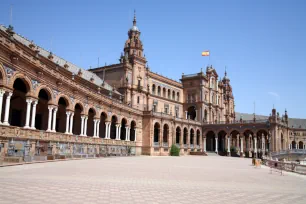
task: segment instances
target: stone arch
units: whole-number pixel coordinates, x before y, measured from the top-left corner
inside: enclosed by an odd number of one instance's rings
[[[110,139],[116,139],[116,126],[118,122],[118,118],[114,113],[111,118],[111,128],[110,135]]]
[[[120,124],[121,122],[120,135],[120,140],[126,140],[126,129],[128,122],[128,120],[124,117],[122,117],[121,120]]]
[[[73,128],[72,133],[75,135],[79,135],[83,134],[81,132],[81,117],[84,113],[84,107],[82,103],[78,102],[76,104],[75,102],[74,109],[73,124]]]
[[[99,137],[104,138],[105,138],[106,132],[106,124],[104,124],[108,121],[108,117],[106,112],[102,111],[100,113],[100,122],[99,133]]]
[[[41,85],[43,84],[39,85],[36,89],[35,94],[34,92],[34,97],[37,98],[39,97],[39,94],[41,90],[45,90],[48,95],[49,99],[48,103],[50,104],[54,102],[53,100],[54,100],[53,96],[52,92],[53,93],[51,88],[46,85]]]
[[[176,143],[176,144],[180,144],[181,142],[180,143],[181,135],[181,128],[182,127],[178,126],[176,128],[176,141],[175,139]]]
[[[136,121],[134,120],[131,121],[130,130],[130,140],[132,141],[136,141]]]
[[[163,87],[162,92],[162,97],[165,97],[166,99],[166,89],[167,88]]]
[[[186,127],[184,127],[183,132],[183,141],[184,147],[186,145],[187,147],[188,130],[188,128]]]
[[[27,109],[28,108],[27,104],[30,104],[30,110],[31,110],[32,104],[32,99],[27,99],[27,96],[31,95],[31,85],[27,78],[25,77],[21,74],[17,75],[13,75],[16,77],[11,80],[12,84],[11,87],[13,90],[13,94],[12,92],[10,103],[9,116],[8,120],[10,125],[15,126],[22,127],[26,125],[26,121]],[[8,96],[9,95],[5,95],[4,94],[3,101],[5,101]],[[29,116],[28,127],[30,124],[31,119]],[[5,105],[7,104],[3,104],[3,110],[5,110]],[[31,111],[27,113],[29,113],[31,116]]]
[[[195,133],[193,128],[190,128],[190,138],[189,136],[190,140],[189,143],[191,144],[189,145],[194,145],[194,139]]]
[[[154,125],[154,138],[153,139],[154,145],[157,145],[157,142],[159,145],[160,140],[159,136],[160,138],[160,123],[159,122],[155,122]]]
[[[5,70],[1,62],[0,64],[0,86],[6,85],[7,83],[7,78]]]
[[[96,112],[95,108],[91,106],[91,107],[88,108],[88,112],[87,115],[88,113],[87,126],[87,136],[94,136],[94,121],[96,117]]]
[[[217,135],[214,131],[210,130],[206,132],[206,151],[215,151],[215,138]]]
[[[57,103],[55,104],[58,104],[60,99],[63,98],[61,99],[65,100],[66,106],[67,104],[67,109],[70,109],[71,103],[69,99],[66,95],[62,94],[59,94],[56,98],[55,102]]]
[[[166,122],[163,126],[163,143],[167,143],[168,145],[169,139],[169,133],[170,129],[168,124]]]
[[[33,89],[31,81],[27,76],[22,73],[18,72],[16,72],[10,79],[9,88],[14,89],[14,84],[17,79],[18,79],[22,80],[25,85],[25,87],[27,90],[27,95],[31,95],[33,93]]]
[[[218,134],[218,152],[225,152],[226,148],[227,148],[226,145],[226,138],[227,132],[224,130],[219,130],[217,136]]]
[[[160,96],[161,96],[161,87],[159,85],[157,88],[157,95]]]
[[[293,140],[291,144],[291,148],[293,149],[297,149],[297,145],[295,141]]]
[[[303,149],[304,148],[303,143],[303,141],[299,141],[298,144],[298,149]]]
[[[36,97],[38,98],[38,102],[36,108],[35,124],[35,128],[39,130],[47,130],[48,126],[48,118],[49,112],[48,105],[52,100],[52,95],[48,87],[41,87],[38,92]]]
[[[156,92],[156,86],[153,82],[152,87],[152,94],[154,94],[155,96]]]
[[[67,114],[66,114],[69,109],[69,99],[64,95],[60,95],[62,96],[58,97],[57,103],[58,107],[56,118],[56,131],[59,132],[65,133],[66,129],[66,126]]]
[[[200,145],[201,135],[201,133],[199,129],[197,129],[196,132],[196,145]]]

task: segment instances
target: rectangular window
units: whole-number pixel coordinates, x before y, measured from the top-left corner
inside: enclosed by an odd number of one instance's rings
[[[137,100],[138,105],[140,102],[140,97],[138,95]]]

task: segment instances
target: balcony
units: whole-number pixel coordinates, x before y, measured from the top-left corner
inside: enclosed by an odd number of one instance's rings
[[[169,147],[168,142],[163,142],[162,147],[168,147],[168,145]]]
[[[143,86],[137,85],[137,90],[138,92],[142,92],[143,90]]]
[[[153,147],[159,147],[160,146],[159,142],[153,142]]]

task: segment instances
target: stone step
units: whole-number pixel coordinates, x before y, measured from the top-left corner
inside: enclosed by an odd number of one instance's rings
[[[214,153],[216,152],[206,152],[207,156],[219,156],[221,155]]]

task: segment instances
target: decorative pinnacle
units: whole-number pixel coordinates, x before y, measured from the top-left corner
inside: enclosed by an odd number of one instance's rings
[[[225,67],[225,76],[227,76],[226,65]]]
[[[136,10],[134,10],[134,15],[133,26],[136,26]]]

